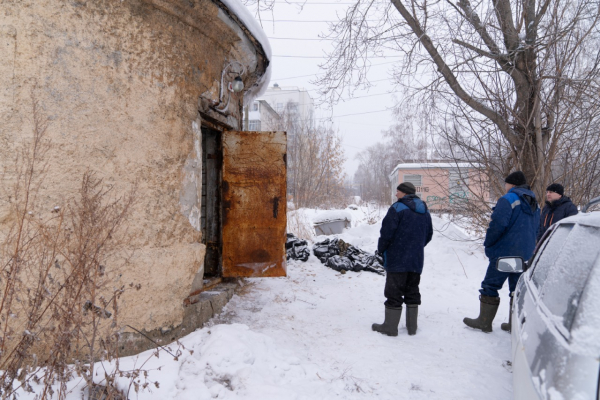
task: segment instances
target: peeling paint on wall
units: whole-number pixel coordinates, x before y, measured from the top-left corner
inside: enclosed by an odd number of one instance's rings
[[[199,116],[192,124],[193,142],[193,149],[188,156],[183,168],[183,180],[180,195],[181,212],[188,220],[193,228],[200,233],[201,229],[201,201],[202,179],[202,168],[201,129],[201,121]]]

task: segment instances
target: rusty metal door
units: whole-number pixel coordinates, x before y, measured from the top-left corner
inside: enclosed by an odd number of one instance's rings
[[[277,277],[286,275],[286,254],[285,250],[286,230],[286,161],[287,141],[285,132],[248,132],[226,131],[223,135],[223,159],[222,198],[223,202],[222,225],[222,277]]]

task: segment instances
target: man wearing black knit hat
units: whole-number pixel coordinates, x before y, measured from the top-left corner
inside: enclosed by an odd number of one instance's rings
[[[578,213],[577,207],[571,202],[570,198],[564,195],[564,187],[558,183],[553,183],[546,188],[546,202],[542,211],[540,228],[536,239],[539,241],[548,228],[554,223],[559,221],[564,218],[574,215]]]
[[[372,324],[373,330],[389,336],[397,336],[399,323],[402,311],[402,305],[406,304],[406,324],[408,335],[416,335],[417,325],[418,307],[421,303],[419,284],[424,262],[424,247],[431,241],[433,233],[432,221],[426,205],[416,194],[416,187],[411,182],[403,182],[397,188],[396,196],[398,201],[391,206],[383,220],[378,243],[378,252],[384,257],[384,267],[386,271],[386,282],[384,292],[386,298],[385,307],[385,320],[383,324]]]
[[[526,260],[531,257],[535,248],[540,219],[540,212],[535,195],[527,184],[525,175],[519,170],[508,175],[505,179],[505,189],[507,193],[499,199],[493,211],[484,243],[485,253],[489,260],[487,271],[480,290],[480,314],[476,319],[464,318],[463,322],[469,327],[487,332],[492,332],[492,323],[500,303],[499,292],[504,283],[508,278],[511,303],[513,293],[520,275],[501,272],[496,269],[496,263],[499,258],[505,256],[519,256]],[[510,319],[508,324],[504,323],[500,327],[506,331],[510,331],[511,325]]]

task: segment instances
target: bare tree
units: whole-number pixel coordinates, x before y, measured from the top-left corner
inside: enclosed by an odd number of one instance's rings
[[[288,191],[296,207],[329,207],[340,206],[346,201],[344,182],[345,177],[344,168],[345,157],[342,145],[342,139],[337,131],[322,125],[314,125],[312,120],[301,119],[291,101],[280,113],[280,118],[276,121],[267,121],[271,129],[287,131],[288,141],[287,166],[288,170],[287,182]]]
[[[376,202],[381,205],[390,204],[392,191],[390,176],[393,169],[397,164],[411,160],[427,160],[427,139],[424,131],[415,120],[417,116],[409,106],[396,112],[396,122],[388,129],[383,132],[384,141],[370,146],[358,154],[357,158],[360,162],[354,177],[354,182],[360,185],[360,195],[363,200]]]
[[[462,157],[477,161],[488,174],[492,188],[501,183],[497,178],[517,168],[523,170],[540,199],[548,182],[578,176],[578,185],[596,183],[600,172],[594,162],[599,156],[598,135],[600,37],[597,23],[600,16],[599,2],[595,0],[513,0],[469,1],[392,0],[388,3],[371,0],[357,0],[338,22],[330,26],[330,35],[337,45],[324,65],[325,75],[320,81],[325,97],[336,102],[343,92],[370,85],[367,74],[371,56],[385,52],[401,57],[394,70],[395,78],[407,94],[401,104],[416,103],[428,118],[432,132],[440,133],[448,148],[460,149]],[[590,197],[590,192],[576,195],[583,200]],[[586,175],[576,174],[585,169]]]
[[[363,201],[374,201],[381,205],[389,205],[391,197],[390,181],[389,176],[394,163],[393,159],[390,157],[391,153],[384,143],[377,143],[368,147],[357,155],[357,157],[360,163],[354,177],[354,182],[360,186],[360,196]]]

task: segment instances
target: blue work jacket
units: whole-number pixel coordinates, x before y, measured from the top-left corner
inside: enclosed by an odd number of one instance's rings
[[[508,193],[500,198],[493,210],[490,223],[486,233],[484,244],[486,256],[491,260],[506,256],[520,256],[526,261],[532,256],[536,243],[536,238],[540,222],[540,210],[535,195],[526,185],[512,188]]]
[[[430,214],[425,203],[415,195],[406,195],[391,206],[383,220],[378,243],[378,251],[384,256],[384,267],[387,272],[411,272],[422,273],[424,261],[424,247],[431,241],[433,233],[432,222]]]

